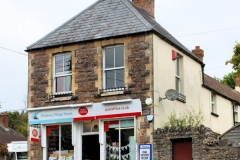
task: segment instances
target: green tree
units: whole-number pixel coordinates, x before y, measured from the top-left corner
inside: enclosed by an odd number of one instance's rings
[[[229,63],[233,65],[232,67],[235,72],[234,73],[235,76],[240,76],[240,43],[235,42],[238,43],[234,46],[233,50],[233,54],[234,53],[231,59],[226,61],[226,64],[230,64]]]
[[[14,112],[9,111],[7,112],[9,119],[9,127],[22,134],[27,137],[27,133],[28,119],[28,114],[26,112],[22,111],[23,112],[13,111]]]
[[[233,89],[235,89],[235,75],[232,71],[232,73],[230,73],[224,76],[223,79],[220,80],[220,82],[229,87]]]

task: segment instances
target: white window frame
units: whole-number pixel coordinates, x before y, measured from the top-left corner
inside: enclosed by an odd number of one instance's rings
[[[68,91],[60,92],[56,92],[56,78],[59,77],[71,76],[71,82],[72,80],[72,70],[67,73],[64,73],[64,72],[57,75],[56,75],[55,71],[56,67],[56,62],[55,60],[57,56],[71,55],[71,65],[72,63],[72,56],[71,52],[67,52],[65,53],[57,54],[53,56],[53,80],[54,78],[53,87],[53,93],[56,94],[72,93],[72,91]],[[72,90],[72,86],[71,85],[71,90]],[[72,82],[71,83],[72,85]]]
[[[234,105],[234,122],[237,123],[238,121],[238,106],[236,104],[232,104]],[[234,123],[234,125],[235,125],[235,124]]]
[[[213,113],[217,113],[216,106],[216,95],[213,93],[211,93],[211,112]]]
[[[182,62],[181,64],[182,58],[178,55],[177,55],[175,63],[175,84],[176,92],[177,90],[180,94],[182,91],[181,76],[181,68]],[[179,70],[179,74],[178,72]]]
[[[124,45],[115,45],[113,46],[105,47],[103,50],[103,88],[107,90],[105,91],[111,91],[111,89],[107,89],[106,86],[107,88],[106,81],[106,71],[114,70],[123,69],[124,71],[125,67],[124,64],[125,66],[124,59],[125,59],[124,56]],[[118,47],[123,47],[123,66],[121,67],[107,68],[106,70],[105,66],[105,62],[106,64],[105,59],[105,50],[108,48],[115,48]],[[115,87],[116,85],[116,76],[115,78]],[[125,82],[124,76],[123,74],[123,79]],[[122,87],[121,91],[123,89]],[[115,49],[114,52],[115,54]],[[116,91],[118,90],[113,90]],[[115,65],[115,62],[114,63]]]

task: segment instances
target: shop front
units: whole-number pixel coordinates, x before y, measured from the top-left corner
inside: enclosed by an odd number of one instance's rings
[[[29,114],[30,135],[30,139],[36,143],[41,143],[44,160],[58,160],[56,159],[66,160],[135,160],[137,155],[136,132],[136,117],[142,115],[142,109],[140,99],[123,99],[125,100],[106,101],[99,103],[91,103],[68,105],[47,107],[35,108],[31,108],[27,109]],[[39,129],[39,135],[35,134],[37,132],[33,132],[33,129]],[[37,140],[39,137],[39,142]]]

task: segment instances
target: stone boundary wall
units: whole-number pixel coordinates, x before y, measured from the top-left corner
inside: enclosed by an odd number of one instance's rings
[[[187,138],[191,138],[192,140],[192,159],[195,160],[240,160],[240,147],[234,145],[226,139],[220,140],[218,139],[218,135],[205,126],[201,125],[201,126],[195,128],[190,126],[184,127],[178,127],[180,128],[174,127],[169,128],[167,127],[160,129],[154,130],[153,135],[153,160],[172,160],[172,142],[171,140]]]

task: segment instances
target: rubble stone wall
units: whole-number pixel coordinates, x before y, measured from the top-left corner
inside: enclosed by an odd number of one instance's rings
[[[172,160],[172,140],[176,139],[191,138],[192,140],[192,156],[193,160],[231,160],[235,159],[240,160],[240,148],[239,146],[235,146],[226,139],[220,140],[218,139],[218,135],[210,130],[210,129],[202,125],[200,126],[195,128],[190,126],[186,127],[172,127],[170,128],[166,127],[162,129],[158,129],[153,132],[153,160]]]

